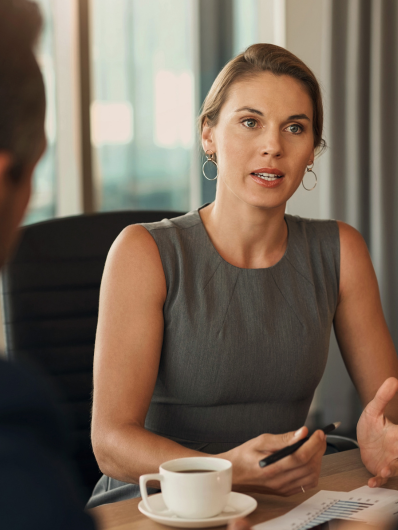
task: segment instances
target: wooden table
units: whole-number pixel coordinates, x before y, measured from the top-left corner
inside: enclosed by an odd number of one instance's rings
[[[366,484],[371,475],[364,467],[360,458],[359,449],[353,450],[323,457],[322,468],[318,487],[307,492],[298,494],[287,498],[260,494],[251,494],[258,502],[258,507],[248,518],[249,522],[253,525],[282,515],[313,495],[320,490],[350,491]],[[105,530],[164,530],[170,528],[152,521],[138,511],[137,506],[141,499],[139,498],[101,506],[89,511],[94,516],[100,529]],[[387,488],[398,490],[398,478],[389,480]],[[222,530],[226,527],[218,527]]]

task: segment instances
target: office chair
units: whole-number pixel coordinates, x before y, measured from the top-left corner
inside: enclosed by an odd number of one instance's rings
[[[117,236],[127,225],[143,222],[153,222],[182,215],[179,211],[119,211],[54,219],[26,226],[21,231],[20,243],[14,256],[3,272],[2,280],[7,359],[32,361],[44,370],[61,393],[66,411],[72,419],[72,436],[76,461],[81,474],[88,499],[95,484],[101,475],[91,448],[90,432],[93,354],[98,311],[99,289],[106,257],[110,247]]]
[[[327,453],[329,454],[355,449],[359,448],[359,445],[357,441],[351,438],[345,436],[335,435],[326,435],[327,449]]]

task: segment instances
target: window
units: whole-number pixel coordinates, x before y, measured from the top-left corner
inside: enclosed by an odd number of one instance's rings
[[[200,145],[196,129],[196,119],[201,104],[217,74],[228,60],[254,42],[261,41],[284,43],[276,35],[284,19],[283,0],[69,0],[38,0],[44,16],[45,27],[38,54],[45,81],[47,100],[46,128],[49,148],[35,171],[33,199],[25,222],[34,222],[58,215],[81,214],[90,202],[96,210],[137,209],[168,209],[186,211],[214,198],[216,184],[205,180],[201,175]],[[86,44],[80,47],[80,35],[90,36],[89,55],[85,56]],[[90,23],[82,15],[81,7],[88,8]],[[91,73],[85,70],[83,56],[89,61]],[[91,127],[83,128],[82,122],[90,121]],[[83,164],[91,154],[92,159],[88,165]]]
[[[258,28],[259,24],[258,17],[258,0],[233,0],[233,33],[234,37],[233,42],[233,56],[235,56],[242,52],[249,46],[259,40],[258,35]]]
[[[193,14],[193,2],[182,0],[165,1],[161,0],[96,0],[92,5],[93,101],[91,107],[91,126],[94,155],[95,181],[99,190],[99,210],[110,210],[127,208],[188,210],[190,206],[190,184],[191,156],[194,145],[196,107],[195,102],[193,53],[193,36],[190,31]]]
[[[33,197],[30,203],[28,213],[25,219],[25,223],[31,223],[54,217],[55,213],[55,184],[56,162],[56,87],[53,46],[53,24],[52,15],[50,7],[50,0],[36,0],[40,6],[45,20],[44,28],[39,46],[38,55],[38,59],[43,75],[45,84],[47,105],[46,120],[46,133],[48,145],[46,152],[36,168],[33,183],[34,190]]]

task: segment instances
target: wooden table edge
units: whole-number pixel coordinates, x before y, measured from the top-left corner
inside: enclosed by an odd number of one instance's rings
[[[350,491],[367,484],[368,479],[372,476],[366,469],[361,461],[359,448],[323,457],[320,477],[318,486],[310,491],[289,497],[283,497],[260,494],[250,494],[258,503],[258,507],[252,514],[247,517],[251,525],[258,524],[282,515],[286,513],[321,490],[342,491]],[[139,512],[138,507],[141,498],[136,498],[97,507],[87,511],[96,519],[99,530],[158,530],[176,527],[168,527],[154,522]],[[385,487],[398,490],[398,478],[390,480]],[[217,528],[222,530],[226,526]]]

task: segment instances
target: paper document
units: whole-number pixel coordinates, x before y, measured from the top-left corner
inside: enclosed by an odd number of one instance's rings
[[[373,505],[367,509],[365,514],[352,515],[352,519],[356,520],[364,520],[368,523],[376,525],[382,524],[387,521],[396,522],[398,521],[398,491],[385,489],[386,488],[369,488],[368,485],[354,490],[350,493],[363,496],[364,499],[374,499]],[[360,519],[359,515],[363,515],[366,519]]]
[[[358,520],[366,522],[378,522],[380,515],[386,508],[392,513],[398,512],[398,492],[381,488],[373,489],[366,486],[350,492],[321,491],[286,514],[282,516],[254,526],[255,530],[307,530],[333,519]]]

